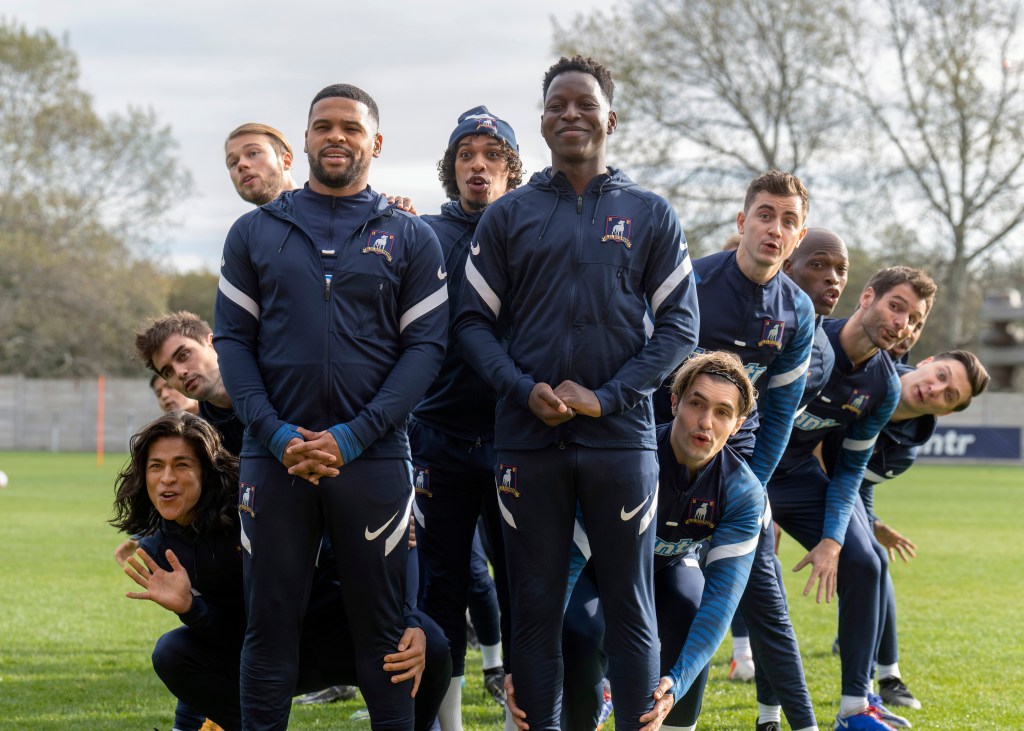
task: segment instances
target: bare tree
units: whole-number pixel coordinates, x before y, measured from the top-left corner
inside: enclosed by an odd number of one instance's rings
[[[882,28],[849,41],[850,90],[867,111],[886,145],[879,157],[865,163],[865,169],[875,168],[896,202],[902,220],[916,220],[918,238],[934,248],[942,287],[935,318],[946,327],[953,342],[964,345],[972,339],[965,331],[965,311],[971,269],[996,247],[1007,244],[1024,221],[1024,99],[1022,95],[1021,6],[1017,0],[882,0],[876,8]],[[1014,246],[1018,257],[1023,246]]]
[[[823,3],[810,0],[631,0],[610,14],[597,12],[577,18],[569,27],[555,27],[555,49],[563,54],[582,53],[593,56],[612,68],[616,76],[620,127],[611,140],[617,155],[648,185],[666,194],[685,215],[688,235],[710,232],[733,219],[748,180],[767,169],[778,168],[810,178],[830,158],[836,163],[832,142],[847,129],[849,113],[828,73],[842,57],[842,26],[855,22],[843,3]]]

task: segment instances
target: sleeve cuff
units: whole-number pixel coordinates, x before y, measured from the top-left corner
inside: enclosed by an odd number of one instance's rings
[[[296,438],[302,440],[301,436],[297,431],[297,427],[290,424],[285,424],[278,428],[272,437],[268,446],[269,449],[276,459],[283,461],[284,452],[290,441]]]
[[[361,441],[357,438],[350,427],[346,424],[339,424],[332,427],[328,430],[334,437],[337,443],[344,464],[349,464],[361,455],[364,450],[364,446]]]

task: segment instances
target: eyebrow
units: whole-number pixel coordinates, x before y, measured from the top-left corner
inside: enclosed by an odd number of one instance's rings
[[[709,398],[698,390],[694,389],[691,393],[691,397],[698,397],[707,403],[711,404],[716,407],[727,407],[731,412],[735,412],[737,407],[733,404],[726,402],[714,402]]]

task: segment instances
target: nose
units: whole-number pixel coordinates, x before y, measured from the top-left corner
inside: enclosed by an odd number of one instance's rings
[[[483,156],[479,155],[474,155],[470,162],[471,170],[476,171],[482,171],[485,169],[485,165]]]
[[[174,470],[172,465],[168,464],[164,468],[161,475],[161,482],[166,484],[170,484],[175,481],[175,477]]]
[[[576,105],[571,103],[566,105],[561,118],[568,120],[573,120],[578,119],[581,115]]]

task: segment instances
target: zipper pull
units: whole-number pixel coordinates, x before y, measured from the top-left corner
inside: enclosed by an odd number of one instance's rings
[[[582,213],[583,209],[583,196],[581,196],[583,195],[577,196],[577,212],[578,214]]]
[[[331,285],[332,275],[325,275],[325,301],[329,301],[330,299]]]

